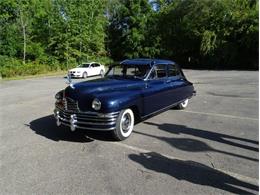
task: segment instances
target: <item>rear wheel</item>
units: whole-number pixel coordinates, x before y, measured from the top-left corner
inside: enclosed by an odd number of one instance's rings
[[[118,141],[124,140],[130,136],[133,130],[134,124],[134,115],[132,110],[130,109],[124,109],[126,110],[122,110],[119,115],[116,124],[116,128],[113,132],[113,134],[116,140],[120,140]]]
[[[87,72],[84,72],[82,76],[83,78],[87,78],[88,76]]]
[[[178,109],[183,109],[187,108],[189,100],[187,99],[178,105],[177,106]]]

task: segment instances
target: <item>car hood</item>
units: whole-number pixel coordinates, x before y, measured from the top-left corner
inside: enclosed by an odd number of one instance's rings
[[[73,87],[69,86],[65,89],[65,96],[74,100],[78,102],[79,108],[83,111],[92,110],[91,105],[94,98],[97,98],[103,102],[115,101],[121,98],[128,97],[135,94],[140,90],[145,86],[144,81],[138,80],[123,80],[115,79],[101,78],[103,79],[99,79],[88,81],[82,82],[74,84]],[[108,111],[109,107],[106,107],[110,105],[103,105],[102,108],[104,111]]]
[[[128,90],[139,89],[143,87],[144,83],[144,82],[140,80],[116,79],[104,78],[102,78],[93,80],[89,81],[86,81],[74,84],[72,89],[69,85],[65,91],[71,94],[83,95],[87,95],[100,96],[100,94],[103,94],[108,92],[111,93],[117,91],[124,91]]]
[[[68,70],[71,71],[81,71],[83,69],[81,68],[77,67],[79,68],[75,68]]]

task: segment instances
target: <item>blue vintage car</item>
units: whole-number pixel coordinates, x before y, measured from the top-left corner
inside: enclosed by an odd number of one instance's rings
[[[110,66],[104,78],[72,84],[65,89],[58,92],[55,96],[56,100],[54,114],[58,127],[62,124],[70,127],[73,132],[76,128],[101,131],[112,131],[117,140],[123,140],[129,137],[133,130],[134,124],[147,118],[173,107],[177,107],[182,110],[188,106],[188,101],[195,93],[193,84],[187,80],[179,66],[172,61],[155,59],[130,59],[122,61],[120,64]]]

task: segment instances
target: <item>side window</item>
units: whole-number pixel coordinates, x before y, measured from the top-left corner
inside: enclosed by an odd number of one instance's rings
[[[176,76],[180,74],[180,73],[178,69],[175,64],[172,64],[168,65],[168,77]]]
[[[162,64],[160,65],[158,65],[154,66],[154,68],[150,74],[149,79],[155,79],[162,78],[166,77],[167,73],[166,75],[166,70],[167,66]]]
[[[157,76],[157,78],[161,78],[166,77],[166,65],[160,64],[162,65],[156,65],[155,68]]]
[[[95,62],[94,67],[100,67],[100,65],[96,63]]]

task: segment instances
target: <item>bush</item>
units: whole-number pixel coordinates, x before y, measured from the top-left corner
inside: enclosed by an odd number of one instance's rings
[[[52,56],[44,58],[40,58],[34,61],[30,61],[25,64],[23,64],[22,60],[20,60],[6,56],[1,56],[0,54],[0,77],[5,78],[18,76],[35,75],[49,72],[53,72],[63,70],[68,70],[68,69],[76,67],[79,63],[73,58],[69,58],[69,59],[68,63],[59,63],[59,62],[56,58]],[[94,61],[99,62],[105,65],[111,64],[113,62],[110,58],[106,57],[92,57],[87,60],[86,60],[82,62],[87,62]]]
[[[40,63],[42,62],[35,60],[37,61],[28,62],[25,64],[23,64],[21,60],[19,60],[5,56],[0,56],[0,75],[4,78],[19,76],[32,75],[33,75],[50,72],[53,71],[58,71],[62,69],[62,65],[58,64],[58,62],[57,61],[53,59],[48,59],[51,61],[48,63]]]

